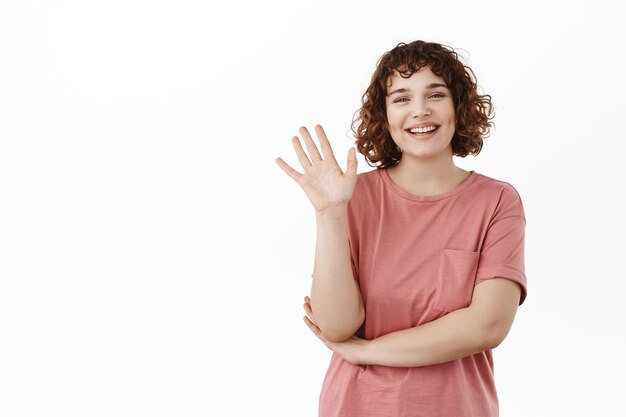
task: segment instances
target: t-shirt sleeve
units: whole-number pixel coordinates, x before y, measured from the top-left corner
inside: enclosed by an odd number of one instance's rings
[[[525,272],[525,262],[524,255],[526,218],[520,195],[511,185],[507,185],[500,196],[499,202],[484,238],[481,249],[475,284],[479,283],[485,280],[495,278],[505,278],[516,282],[520,285],[522,290],[519,305],[523,303],[527,294],[527,282]]]

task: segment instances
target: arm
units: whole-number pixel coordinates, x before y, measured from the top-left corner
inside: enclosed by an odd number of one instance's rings
[[[475,286],[470,306],[451,312],[444,316],[431,322],[416,327],[393,332],[369,341],[364,349],[361,364],[368,365],[379,365],[401,367],[413,367],[437,364],[454,360],[496,347],[504,340],[512,325],[520,299],[521,287],[514,281],[503,278],[493,278],[481,282]]]
[[[314,268],[311,292],[311,307],[314,313],[314,321],[328,341],[339,342],[347,339],[354,334],[363,323],[365,316],[365,311],[361,293],[352,271],[349,243],[347,205],[343,205],[332,210],[317,214],[317,237]]]

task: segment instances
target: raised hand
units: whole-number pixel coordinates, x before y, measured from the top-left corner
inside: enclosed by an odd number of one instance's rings
[[[341,170],[336,160],[329,142],[320,124],[314,126],[324,158],[323,160],[311,136],[305,127],[298,129],[304,139],[309,155],[308,157],[302,148],[298,136],[294,136],[292,140],[298,159],[304,170],[304,173],[300,173],[292,168],[280,157],[275,160],[280,168],[298,183],[304,191],[318,213],[343,205],[346,205],[352,196],[356,184],[357,174],[357,162],[355,149],[351,148],[348,153],[347,162],[347,169],[345,173]]]

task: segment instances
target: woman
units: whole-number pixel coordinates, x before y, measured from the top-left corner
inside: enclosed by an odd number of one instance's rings
[[[461,63],[453,49],[439,44],[417,41],[399,44],[380,58],[353,126],[358,150],[375,170],[358,174],[355,150],[349,149],[346,173],[340,170],[322,126],[315,126],[323,158],[305,127],[300,129],[310,156],[306,156],[297,136],[291,139],[305,174],[297,172],[278,157],[277,164],[301,186],[316,209],[317,241],[311,295],[304,303],[306,325],[334,352],[320,394],[319,413],[320,417],[416,416],[498,416],[498,400],[494,381],[492,351],[508,334],[518,307],[526,298],[524,255],[525,214],[520,195],[511,184],[454,166],[453,157],[479,153],[492,125],[491,96],[478,94],[472,70]]]

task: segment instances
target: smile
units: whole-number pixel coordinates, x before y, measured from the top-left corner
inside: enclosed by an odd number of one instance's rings
[[[425,128],[423,132],[419,132],[416,130],[423,130],[421,129],[407,129],[406,131],[411,135],[418,138],[423,139],[427,139],[433,136],[434,136],[435,132],[437,132],[439,127],[436,127],[432,126],[434,127]]]
[[[416,127],[408,129],[410,132],[415,133],[424,133],[432,131],[436,129],[437,127],[438,126],[430,125],[432,126]]]

